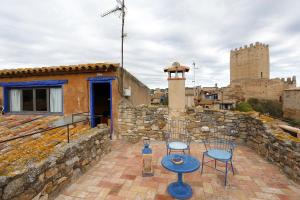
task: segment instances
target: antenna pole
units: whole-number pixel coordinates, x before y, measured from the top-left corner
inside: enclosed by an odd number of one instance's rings
[[[121,72],[122,70],[121,75],[121,94],[123,97],[123,89],[124,91],[123,84],[123,74],[124,70],[123,72],[124,66],[124,55],[123,57],[124,49],[124,31],[125,15],[125,0],[122,0],[122,5],[121,9],[122,15],[122,22],[121,39]]]
[[[197,74],[195,72],[197,71],[195,70],[199,68],[196,68],[196,64],[193,60],[193,65],[192,63],[193,67],[193,74],[194,78],[193,76],[194,90],[194,102],[195,104],[196,96],[196,78],[195,74]]]
[[[124,33],[125,15],[125,0],[116,0],[118,4],[116,7],[108,11],[101,15],[103,17],[104,17],[113,13],[118,12],[116,11],[121,11],[122,22],[121,35],[121,62],[120,71],[121,71],[120,75],[119,84],[118,89],[119,87],[119,91],[121,94],[121,96],[124,96],[123,90],[124,90],[123,86],[123,82],[124,64],[124,37],[126,36]]]

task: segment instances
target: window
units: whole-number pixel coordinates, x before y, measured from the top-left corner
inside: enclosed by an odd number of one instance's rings
[[[22,110],[25,111],[31,111],[35,110],[33,108],[33,90],[30,89],[26,90],[28,89],[22,91]]]
[[[47,112],[58,113],[62,112],[62,88],[60,87],[53,87],[51,88],[38,88],[11,89],[10,92],[10,111],[13,112],[39,112],[43,113]]]
[[[62,112],[62,89],[60,88],[50,88],[50,112]]]
[[[18,112],[21,111],[21,90],[13,89],[11,90],[10,91],[10,101],[11,99],[10,106],[10,111],[14,112]]]
[[[48,94],[47,89],[37,89],[35,90],[36,94],[36,111],[47,111],[48,109],[48,100],[47,102],[48,98]]]

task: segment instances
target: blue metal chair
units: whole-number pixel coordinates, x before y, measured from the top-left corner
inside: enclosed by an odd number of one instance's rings
[[[190,155],[190,145],[191,139],[186,127],[187,125],[186,121],[182,120],[168,120],[167,127],[167,131],[165,135],[166,145],[167,151],[167,155],[171,154],[172,151],[181,151],[185,154],[186,149]]]
[[[236,131],[232,130],[229,132],[222,133],[218,131],[210,133],[207,138],[203,140],[204,145],[206,150],[203,154],[202,159],[202,163],[201,174],[203,173],[203,169],[204,165],[214,168],[218,171],[225,173],[225,187],[227,183],[228,166],[229,164],[231,165],[231,169],[234,175],[234,169],[232,159],[235,146],[234,142],[232,140],[232,136],[237,133]],[[225,163],[225,172],[221,170],[217,169],[217,161],[224,163]],[[214,161],[214,167],[206,164],[210,162],[212,162],[210,161]],[[204,162],[204,160],[205,156],[211,158],[209,161]]]

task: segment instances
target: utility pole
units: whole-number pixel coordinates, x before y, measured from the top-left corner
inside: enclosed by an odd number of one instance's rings
[[[124,91],[123,82],[123,74],[124,66],[123,68],[124,64],[124,36],[125,38],[124,32],[125,16],[125,0],[122,0],[122,22],[121,39],[121,72],[122,70],[121,75],[121,93],[122,97],[124,94],[123,89]]]
[[[124,36],[125,38],[126,34],[124,34],[125,14],[125,0],[116,0],[117,4],[118,5],[114,8],[110,10],[109,10],[100,16],[104,17],[111,14],[116,12],[121,11],[122,24],[121,29],[121,70],[119,86],[119,91],[123,97],[124,93],[123,95],[123,79],[124,61]]]

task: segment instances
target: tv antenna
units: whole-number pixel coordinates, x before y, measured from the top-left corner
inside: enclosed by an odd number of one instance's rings
[[[113,13],[120,12],[121,12],[122,23],[121,32],[121,79],[120,84],[121,90],[121,94],[123,97],[123,75],[124,53],[123,55],[124,49],[124,37],[125,37],[128,35],[124,33],[125,14],[125,8],[126,10],[125,4],[125,0],[116,0],[117,4],[115,8],[112,9],[107,11],[100,16],[103,17],[104,17],[109,15]],[[120,88],[119,89],[120,91]]]
[[[194,99],[196,96],[196,71],[198,68],[197,69],[196,64],[194,60],[192,64],[193,66],[193,81],[192,81],[194,85]]]

